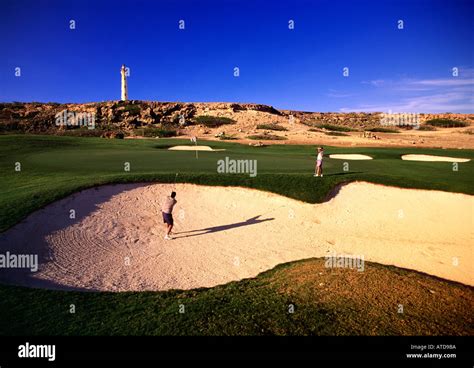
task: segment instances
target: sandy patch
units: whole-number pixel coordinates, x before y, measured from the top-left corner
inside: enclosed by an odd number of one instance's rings
[[[213,149],[209,146],[175,146],[168,148],[168,150],[185,151],[225,151],[225,149]]]
[[[402,160],[417,161],[422,161],[441,162],[468,162],[471,160],[470,159],[441,156],[428,155],[420,154],[409,154],[401,156]]]
[[[214,187],[185,184],[131,184],[109,185],[82,191],[50,205],[32,214],[22,222],[0,236],[1,252],[39,254],[41,267],[37,273],[22,270],[0,269],[0,280],[7,283],[56,289],[107,290],[111,291],[185,289],[213,286],[255,276],[282,263],[312,257],[347,254],[363,255],[365,260],[408,268],[474,286],[472,229],[474,196],[436,191],[411,190],[357,182],[342,187],[334,198],[323,204],[309,204],[266,192],[234,187]],[[163,240],[163,225],[157,202],[172,190],[176,190],[178,203],[174,209],[176,239],[170,241]],[[76,210],[76,219],[70,219],[70,209]]]
[[[368,156],[369,155],[355,154],[333,154],[329,155],[329,158],[334,159],[353,160],[372,160],[372,157]]]

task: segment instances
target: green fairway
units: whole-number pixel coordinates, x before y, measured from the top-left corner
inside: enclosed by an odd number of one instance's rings
[[[399,148],[346,148],[326,147],[325,154],[340,153],[359,153],[371,156],[374,160],[360,161],[351,161],[324,159],[324,178],[312,178],[315,161],[315,146],[274,145],[266,147],[254,147],[231,143],[217,142],[202,142],[200,144],[226,150],[217,152],[198,152],[198,160],[193,151],[167,151],[168,147],[182,144],[189,145],[190,141],[170,139],[126,140],[106,140],[98,138],[87,138],[19,135],[15,136],[0,136],[0,231],[4,231],[19,221],[32,211],[82,188],[113,182],[150,181],[173,182],[178,172],[177,181],[211,185],[228,185],[243,186],[275,192],[289,197],[313,203],[324,201],[331,189],[340,183],[358,180],[410,188],[433,189],[471,194],[474,190],[474,150],[454,150]],[[254,178],[244,174],[217,174],[217,160],[225,158],[257,160],[258,175]],[[401,160],[400,156],[407,153],[439,155],[470,158],[470,162],[458,164],[458,171],[453,171],[453,164],[444,162],[418,162]],[[21,171],[15,171],[15,165],[18,161],[21,165]],[[126,172],[123,165],[130,162],[130,171]],[[348,171],[344,171],[344,162],[348,163]]]
[[[355,278],[350,276],[351,270],[326,271],[318,259],[281,266],[256,278],[204,290],[132,293],[88,293],[39,290],[0,285],[0,314],[10,316],[0,321],[0,334],[292,334],[472,334],[472,320],[465,303],[473,300],[473,288],[408,271],[372,264],[369,272]],[[198,153],[198,160],[194,151],[167,151],[168,146],[192,144],[187,140],[171,139],[126,140],[24,135],[2,135],[0,141],[0,232],[5,231],[39,208],[83,188],[109,183],[146,181],[174,182],[177,174],[177,181],[209,185],[242,186],[269,191],[311,203],[323,202],[334,187],[341,183],[359,180],[408,188],[432,189],[470,194],[474,194],[474,150],[455,150],[408,148],[325,147],[324,178],[314,178],[315,146],[275,145],[264,147],[255,147],[226,142],[200,141],[200,145],[208,145],[225,151]],[[292,288],[287,285],[298,284],[302,279],[294,273],[303,268],[316,272],[326,272],[324,283],[338,283],[336,274],[345,277],[349,287],[361,291],[361,297],[347,306],[342,285],[331,300],[320,301],[315,279],[304,280],[301,288]],[[421,303],[404,317],[383,312],[397,303],[396,296],[402,298],[405,287],[422,301],[430,302],[425,294],[426,284],[432,289],[446,290],[434,311],[423,307]],[[395,279],[394,287],[379,300],[375,294],[369,298],[375,306],[374,321],[362,323],[357,311],[363,310],[362,294],[368,285],[388,283]],[[217,160],[225,158],[257,160],[258,175],[254,178],[244,174],[217,174]],[[410,153],[469,158],[470,162],[457,164],[454,171],[452,163],[403,161],[399,156]],[[374,160],[350,161],[329,159],[328,155],[335,153],[368,154]],[[287,314],[289,303],[297,305],[297,314]],[[180,304],[186,305],[186,313],[180,315],[178,308]],[[69,314],[70,304],[76,305],[77,314]],[[424,318],[428,312],[437,323]],[[130,171],[124,171],[124,163],[130,163]],[[19,162],[22,170],[16,171]],[[423,280],[423,287],[416,280]]]

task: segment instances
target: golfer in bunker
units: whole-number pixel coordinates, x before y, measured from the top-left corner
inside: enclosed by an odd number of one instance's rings
[[[170,240],[172,239],[170,235],[173,227],[173,223],[172,211],[174,206],[177,202],[175,198],[176,194],[177,193],[173,191],[170,196],[167,196],[164,201],[161,209],[164,223],[166,224],[166,233],[164,239],[166,240]]]

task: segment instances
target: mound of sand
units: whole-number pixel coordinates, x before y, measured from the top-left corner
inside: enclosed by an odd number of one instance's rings
[[[329,155],[329,158],[334,159],[353,160],[372,160],[372,157],[368,156],[369,155],[355,154],[333,154]]]
[[[417,161],[448,162],[468,162],[471,160],[470,159],[441,156],[428,155],[420,154],[409,154],[401,156],[401,160]]]
[[[186,146],[182,145],[184,146],[175,146],[168,148],[168,150],[185,151],[225,151],[225,149],[214,149],[209,146]]]
[[[472,212],[474,196],[444,192],[403,189],[358,182],[341,187],[337,195],[324,204],[309,204],[266,192],[235,187],[215,187],[184,184],[131,184],[109,185],[82,191],[50,205],[32,214],[26,219],[0,236],[1,251],[13,254],[39,254],[40,266],[37,272],[12,269],[0,269],[0,280],[8,283],[45,288],[112,291],[186,289],[212,286],[255,276],[282,263],[312,257],[348,255],[363,256],[365,260],[412,269],[474,286],[472,239]],[[163,240],[163,225],[157,200],[170,193],[172,189],[176,190],[178,203],[175,208],[175,240]],[[75,209],[76,219],[70,219],[70,209]]]

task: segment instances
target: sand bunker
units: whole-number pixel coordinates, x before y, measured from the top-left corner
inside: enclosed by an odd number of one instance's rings
[[[209,146],[175,146],[168,148],[168,150],[187,151],[225,151],[225,149],[214,149]]]
[[[372,157],[366,155],[358,154],[332,154],[328,156],[332,159],[354,160],[372,160]]]
[[[420,154],[409,154],[401,156],[402,160],[417,161],[423,161],[442,162],[468,162],[471,160],[470,159],[441,156],[428,155]]]
[[[474,196],[444,192],[402,189],[360,182],[342,186],[334,198],[323,204],[309,204],[266,192],[234,187],[214,187],[185,184],[131,184],[109,185],[82,191],[39,210],[11,229],[0,235],[1,253],[22,254],[39,254],[39,270],[34,273],[24,270],[0,269],[0,281],[20,285],[58,289],[99,290],[106,291],[186,289],[212,286],[255,276],[284,262],[330,255],[363,255],[365,260],[408,268],[474,286],[472,240],[472,212]],[[157,202],[172,190],[176,190],[178,203],[175,208],[175,240],[163,240],[163,225]],[[75,209],[76,219],[70,219],[70,209]]]

